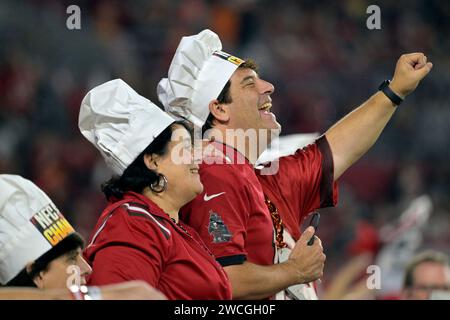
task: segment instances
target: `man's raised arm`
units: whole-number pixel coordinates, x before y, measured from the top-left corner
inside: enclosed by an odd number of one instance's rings
[[[361,105],[335,124],[325,133],[332,152],[334,164],[334,179],[336,180],[373,145],[390,119],[397,107],[383,92],[379,91]],[[398,60],[392,81],[388,87],[398,96],[403,99],[415,90],[420,82],[430,71],[433,66],[431,62],[427,62],[427,57],[422,53],[403,54]]]

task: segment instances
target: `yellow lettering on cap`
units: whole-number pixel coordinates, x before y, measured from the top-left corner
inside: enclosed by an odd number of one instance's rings
[[[71,225],[70,225],[66,219],[62,219],[58,221],[57,220],[56,224],[59,230],[61,237],[64,238],[69,234],[73,232],[74,232],[74,230]]]
[[[58,242],[58,240],[56,239],[54,239],[52,229],[51,231],[51,226],[50,228],[44,231],[43,234],[45,238],[49,241],[52,246],[55,246]]]
[[[55,238],[56,237],[58,239],[57,242],[61,241],[64,237],[64,233],[63,230],[61,230],[57,224],[56,222],[55,224],[50,227],[52,230]]]
[[[75,231],[68,221],[64,218],[61,218],[41,233],[44,235],[44,236],[48,241],[53,246],[57,245],[60,241]]]
[[[47,229],[43,232],[44,237],[49,241],[52,246],[54,246],[57,244],[67,236],[75,231],[73,228],[66,219],[65,220],[64,218],[57,221]]]

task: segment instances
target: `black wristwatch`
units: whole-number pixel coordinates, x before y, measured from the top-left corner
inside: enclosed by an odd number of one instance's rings
[[[404,99],[403,99],[395,93],[389,88],[390,80],[384,80],[380,85],[378,89],[384,93],[392,102],[393,104],[398,106],[399,105],[403,102]]]

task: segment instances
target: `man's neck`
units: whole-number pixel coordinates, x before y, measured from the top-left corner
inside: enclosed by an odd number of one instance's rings
[[[256,129],[252,135],[248,130],[247,132],[241,129],[236,130],[220,126],[221,127],[215,127],[208,132],[208,136],[205,138],[213,138],[215,141],[223,143],[235,149],[243,155],[253,166],[261,154],[267,147],[266,143],[263,146],[260,142],[260,138]]]

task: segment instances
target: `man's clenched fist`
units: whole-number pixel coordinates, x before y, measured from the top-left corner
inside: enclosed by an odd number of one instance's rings
[[[393,78],[389,86],[395,93],[403,98],[414,91],[418,85],[421,80],[429,73],[433,66],[432,62],[427,62],[427,57],[422,53],[411,53],[409,54],[405,54],[400,57],[397,63]]]

